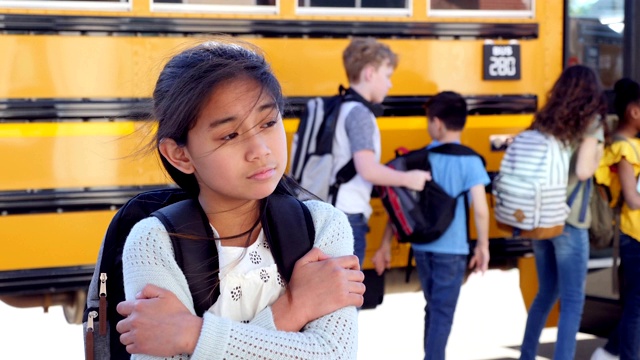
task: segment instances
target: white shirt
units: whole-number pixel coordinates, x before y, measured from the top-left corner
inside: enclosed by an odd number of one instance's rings
[[[216,240],[220,270],[219,274],[220,284],[220,295],[209,311],[216,315],[241,322],[249,322],[261,311],[274,302],[285,290],[285,283],[279,273],[263,231],[261,230],[257,240],[247,248],[232,246],[223,246],[224,240]],[[211,226],[215,237],[219,237],[215,227]]]

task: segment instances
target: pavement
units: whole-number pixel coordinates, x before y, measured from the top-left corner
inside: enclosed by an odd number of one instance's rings
[[[483,275],[472,274],[462,287],[446,352],[447,360],[497,360],[518,359],[520,354],[519,349],[524,333],[527,316],[526,308],[519,289],[519,274],[517,269],[511,270],[490,270]],[[408,292],[389,294],[384,297],[383,303],[374,310],[362,310],[359,315],[359,360],[380,359],[422,359],[424,355],[423,351],[424,307],[426,303],[418,283],[418,288]],[[589,360],[593,351],[604,344],[604,339],[581,333],[579,335],[575,360]],[[552,359],[557,329],[552,327],[543,330],[537,360]],[[415,273],[411,277],[418,277]]]
[[[526,309],[519,290],[519,272],[515,270],[491,270],[483,275],[471,275],[462,288],[446,353],[448,360],[496,360],[517,359],[526,320]],[[399,288],[394,286],[390,289],[393,293],[386,295],[382,304],[373,310],[362,310],[359,314],[359,351],[358,360],[409,359],[422,359],[423,318],[425,302],[417,282]],[[47,314],[40,308],[17,309],[0,302],[0,359],[83,359],[82,326],[70,325],[65,322],[61,306],[51,307]],[[594,349],[604,343],[603,339],[579,333],[577,360],[588,360]],[[552,359],[556,328],[548,328],[543,331],[538,360]]]

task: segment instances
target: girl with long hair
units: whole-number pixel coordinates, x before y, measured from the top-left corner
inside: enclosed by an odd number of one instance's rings
[[[579,216],[582,204],[587,203],[591,193],[580,189],[570,207],[570,211],[562,234],[548,240],[532,240],[539,285],[538,292],[529,310],[521,351],[521,360],[535,360],[540,335],[552,307],[559,298],[561,304],[556,345],[554,359],[561,360],[574,359],[576,338],[583,310],[589,246],[588,230],[591,220],[588,207],[586,217]],[[535,116],[531,129],[553,136],[563,145],[563,151],[568,152],[570,157],[567,196],[572,193],[581,182],[591,182],[603,152],[606,111],[606,104],[598,77],[595,72],[586,66],[576,65],[565,69],[550,91],[547,102]],[[592,186],[581,186],[581,189],[590,189]]]

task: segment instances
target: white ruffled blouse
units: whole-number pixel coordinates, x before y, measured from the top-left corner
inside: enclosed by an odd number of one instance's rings
[[[253,319],[258,313],[276,301],[285,292],[285,283],[278,272],[276,264],[262,230],[261,230],[257,240],[247,248],[232,246],[223,246],[224,240],[216,240],[219,261],[220,295],[218,299],[209,310],[213,314],[237,321],[246,323]],[[215,237],[219,237],[217,231],[212,227]]]

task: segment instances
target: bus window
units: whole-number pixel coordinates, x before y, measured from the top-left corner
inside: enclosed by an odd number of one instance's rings
[[[407,8],[407,0],[298,0],[298,7],[322,7],[345,8],[398,8],[402,9]]]
[[[49,0],[46,2],[56,2],[61,3],[59,2],[70,3],[100,3],[109,2],[124,3],[128,3],[130,0]],[[41,8],[47,6],[42,6],[45,1],[39,0],[23,0],[19,1],[11,0],[0,0],[0,5],[5,6],[5,3],[21,3],[26,6],[30,4],[37,5]]]
[[[202,13],[245,13],[268,14],[277,14],[276,0],[151,0],[152,4],[152,10],[158,12],[179,12]]]
[[[517,17],[525,16],[532,17],[534,8],[534,0],[511,0],[493,1],[471,0],[431,0],[429,3],[429,16],[452,16],[456,17],[460,16],[471,17],[492,17],[496,16]]]
[[[409,1],[405,0],[298,0],[296,13],[302,15],[337,15],[396,16],[411,16],[411,11],[409,5]]]
[[[615,81],[623,76],[623,41],[624,19],[624,0],[591,1],[579,0],[569,0],[569,20],[567,42],[567,54],[566,65],[581,64],[589,66],[597,71],[605,88],[612,88]]]
[[[277,0],[154,0],[155,3],[180,3],[189,4],[212,5],[245,5],[256,6],[254,5],[263,6],[274,6]]]
[[[54,9],[71,10],[129,10],[131,0],[50,0],[46,1],[40,0],[0,0],[0,7],[5,8],[24,8],[45,9],[50,10]]]

